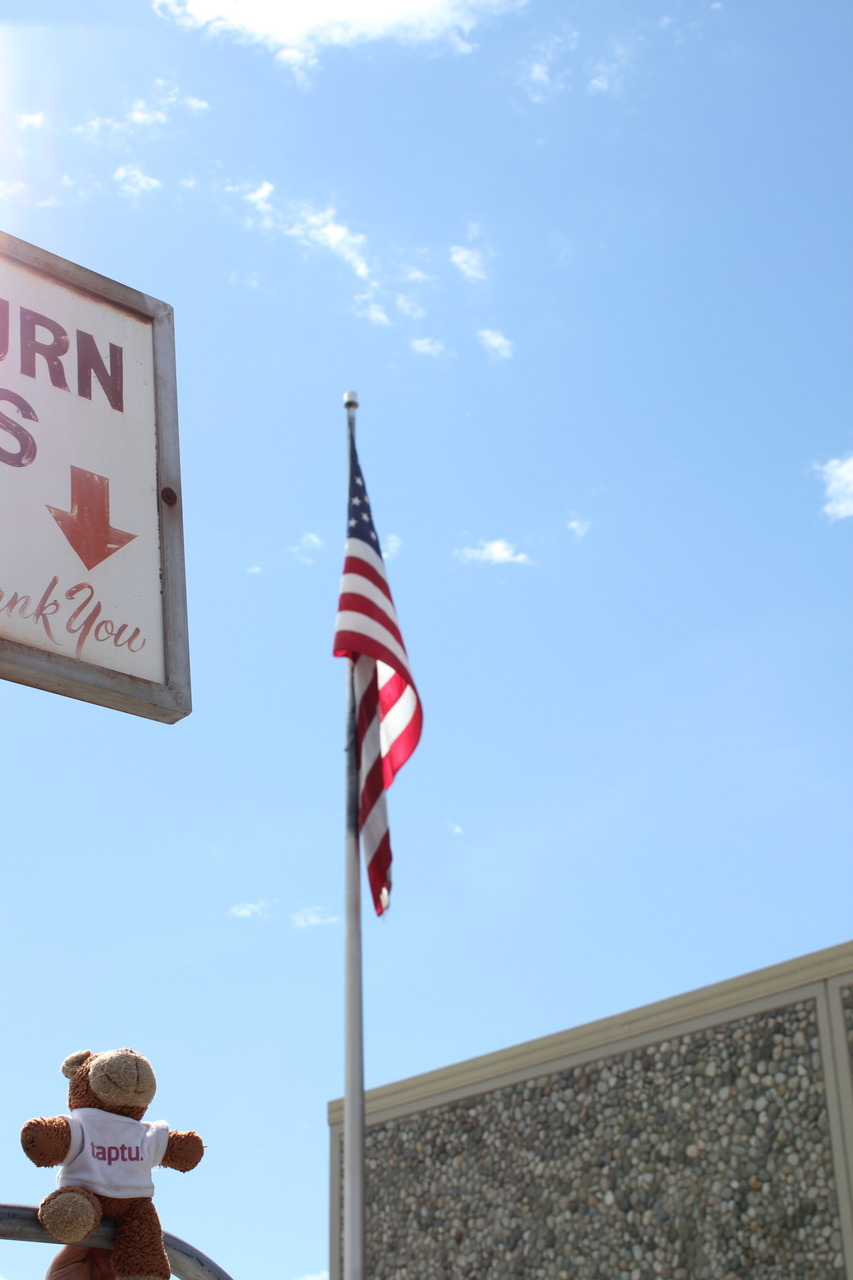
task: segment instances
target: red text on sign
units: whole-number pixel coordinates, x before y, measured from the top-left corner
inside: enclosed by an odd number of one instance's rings
[[[25,307],[19,307],[20,371],[22,375],[36,379],[38,369],[46,370],[52,386],[65,391],[69,390],[63,359],[69,351],[71,344],[68,333],[57,321]],[[115,343],[109,342],[109,369],[92,335],[78,329],[76,335],[77,394],[91,401],[93,374],[112,408],[123,413],[123,348]],[[10,302],[0,298],[0,361],[8,357],[11,329]]]
[[[84,658],[84,646],[90,639],[98,643],[111,643],[117,648],[126,648],[133,653],[139,652],[147,643],[139,628],[102,616],[103,608],[101,601],[95,600],[95,589],[87,582],[80,582],[60,594],[75,607],[69,611],[55,594],[59,581],[58,575],[54,575],[35,607],[30,595],[0,590],[0,614],[30,622],[37,628],[41,628],[52,644],[62,648],[65,642],[57,635],[63,628],[66,634],[76,637],[75,652],[77,658]]]

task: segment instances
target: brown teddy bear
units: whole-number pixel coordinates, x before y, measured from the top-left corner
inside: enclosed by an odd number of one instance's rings
[[[28,1120],[21,1132],[23,1151],[39,1167],[62,1165],[57,1176],[58,1190],[47,1196],[38,1208],[39,1221],[56,1240],[66,1244],[83,1241],[97,1228],[103,1213],[117,1221],[111,1258],[116,1280],[168,1280],[171,1273],[163,1245],[161,1226],[153,1203],[152,1166],[164,1166],[184,1172],[197,1166],[205,1150],[197,1133],[170,1131],[165,1121],[144,1122],[142,1118],[155,1093],[156,1080],[149,1062],[137,1052],[126,1048],[94,1054],[86,1050],[72,1054],[62,1063],[62,1073],[70,1080],[68,1103],[72,1115]]]

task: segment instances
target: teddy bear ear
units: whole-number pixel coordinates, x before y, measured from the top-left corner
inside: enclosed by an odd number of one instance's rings
[[[90,1051],[84,1050],[72,1054],[67,1057],[62,1064],[61,1069],[62,1073],[66,1078],[71,1079],[74,1075],[77,1069],[93,1056]]]

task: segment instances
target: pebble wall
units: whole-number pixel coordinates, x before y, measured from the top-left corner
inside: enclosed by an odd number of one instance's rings
[[[368,1276],[373,1280],[832,1280],[845,1280],[814,1001],[808,1000],[370,1126],[366,1134]],[[853,990],[846,991],[845,1008],[853,1038]]]

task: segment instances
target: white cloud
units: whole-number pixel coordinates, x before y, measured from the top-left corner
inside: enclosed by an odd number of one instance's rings
[[[464,563],[473,562],[482,562],[495,564],[504,563],[531,564],[530,558],[524,552],[516,552],[514,545],[501,539],[489,542],[481,540],[478,548],[466,547],[454,550],[452,554]]]
[[[143,125],[164,124],[168,122],[168,114],[162,106],[150,106],[141,100],[139,100],[133,104],[127,118],[130,123]]]
[[[246,568],[246,573],[253,575],[260,575],[262,572],[262,567],[259,565],[255,565]]]
[[[304,563],[310,564],[314,562],[315,553],[323,549],[325,545],[324,541],[319,535],[309,532],[302,535],[295,547],[288,548],[293,555]]]
[[[340,923],[340,918],[318,906],[302,908],[291,916],[291,922],[295,928],[306,928]]]
[[[376,325],[385,326],[391,325],[391,321],[382,305],[375,300],[370,293],[356,297],[357,310],[356,314]]]
[[[424,283],[429,281],[433,278],[419,268],[408,266],[403,269],[403,279],[413,283]]]
[[[344,259],[360,279],[369,280],[371,273],[365,256],[366,240],[364,235],[354,232],[337,220],[335,208],[315,209],[307,201],[291,204],[285,209],[278,208],[271,199],[275,188],[271,182],[265,180],[255,189],[248,192],[231,186],[227,190],[241,193],[243,200],[251,207],[250,226],[257,222],[261,227],[296,239],[306,246],[317,246],[327,249]]]
[[[478,336],[483,346],[487,351],[501,359],[510,359],[513,353],[513,343],[498,331],[490,329],[478,330]]]
[[[335,210],[330,207],[324,210],[314,210],[306,203],[298,208],[292,225],[287,232],[305,243],[313,243],[328,249],[343,258],[360,278],[369,278],[370,271],[364,256],[366,241],[364,235],[350,231],[344,224],[335,221]]]
[[[395,558],[403,544],[402,538],[395,534],[389,534],[385,542],[382,547],[382,555],[386,560]]]
[[[402,294],[398,294],[396,298],[396,304],[399,310],[412,319],[419,319],[424,317],[426,313],[423,307],[419,305],[416,301],[407,295]]]
[[[243,198],[252,208],[257,215],[262,226],[266,229],[277,229],[277,213],[268,198],[274,191],[274,185],[268,181],[264,181],[254,190],[247,192],[243,192]],[[237,188],[229,187],[229,191],[239,190]]]
[[[544,97],[544,90],[552,88],[552,78],[550,65],[547,59],[541,58],[537,60],[532,60],[524,64],[522,75],[522,81],[534,101],[542,101]]]
[[[26,184],[22,181],[8,182],[0,179],[0,199],[14,199],[22,196],[27,192]]]
[[[269,916],[269,908],[271,904],[266,900],[262,900],[252,903],[237,904],[229,908],[228,914],[237,918],[245,919],[252,918],[265,918]]]
[[[124,195],[137,196],[145,192],[153,191],[161,186],[160,180],[145,174],[136,166],[126,165],[118,168],[113,175],[115,181],[119,183],[120,190]]]
[[[465,55],[474,52],[477,47],[475,44],[467,40],[460,35],[458,31],[451,31],[448,36],[451,46],[457,53]]]
[[[265,44],[298,79],[305,79],[305,72],[317,63],[317,52],[325,46],[346,46],[361,42],[390,39],[413,44],[446,39],[457,52],[466,53],[473,47],[465,38],[481,20],[495,14],[522,8],[527,0],[314,0],[310,5],[268,0],[152,0],[156,12],[188,26],[205,27],[214,34],[224,34]]]
[[[572,513],[573,517],[567,524],[567,528],[573,532],[577,538],[583,538],[589,530],[591,523],[590,521],[581,519],[574,513]]]
[[[229,273],[229,283],[249,289],[253,291],[261,291],[263,287],[261,279],[257,272],[250,272],[244,275],[235,270]]]
[[[195,112],[207,109],[209,104],[191,95],[183,96],[178,89],[158,79],[155,83],[154,101],[150,103],[143,99],[135,99],[126,115],[119,117],[94,117],[82,125],[74,126],[74,132],[96,138],[103,132],[115,134],[135,129],[167,124],[175,107],[183,107]]]
[[[444,345],[440,341],[430,338],[421,338],[419,339],[413,339],[410,344],[411,349],[417,354],[435,357],[441,355],[444,351]]]
[[[87,135],[88,137],[93,138],[97,137],[103,130],[107,129],[116,130],[122,127],[122,123],[116,120],[106,117],[94,117],[82,125],[77,125],[73,126],[73,132]]]
[[[555,36],[537,46],[532,56],[522,63],[520,81],[522,87],[534,103],[541,103],[565,89],[569,73],[559,65],[566,55],[576,50],[579,43],[579,31],[573,30],[566,34]]]
[[[461,246],[452,246],[450,250],[450,259],[468,281],[479,281],[484,280],[488,277],[483,264],[481,251]]]
[[[618,94],[624,89],[625,71],[633,56],[633,52],[630,46],[620,41],[614,41],[612,55],[599,60],[592,69],[592,74],[587,86],[589,92],[595,94],[607,92]]]
[[[853,453],[844,459],[833,459],[826,463],[816,467],[826,487],[826,500],[823,510],[832,519],[839,519],[853,517]]]
[[[463,834],[463,829],[459,826],[448,820],[446,823],[447,826],[452,833],[457,836]]]
[[[29,129],[37,129],[43,127],[46,123],[46,117],[44,113],[34,113],[32,114],[22,114],[17,119],[17,127],[22,130]]]

